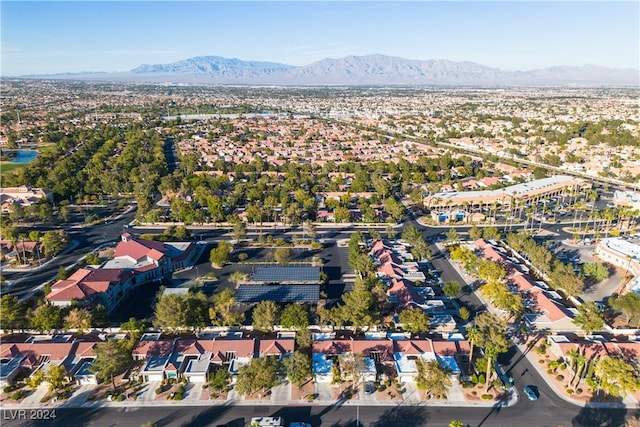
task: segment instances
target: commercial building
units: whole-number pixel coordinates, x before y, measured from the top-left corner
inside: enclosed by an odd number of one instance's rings
[[[423,201],[425,208],[431,209],[444,208],[450,209],[457,208],[479,208],[495,204],[507,207],[535,202],[543,198],[563,195],[573,191],[589,188],[590,184],[579,178],[563,175],[558,175],[550,177],[513,185],[501,189],[477,191],[453,192],[442,192],[427,196]]]

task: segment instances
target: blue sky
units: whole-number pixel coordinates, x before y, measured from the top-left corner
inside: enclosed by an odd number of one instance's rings
[[[578,1],[559,2],[413,1],[400,2],[370,1],[342,2],[245,1],[233,2],[199,1],[194,2],[160,1],[99,2],[95,1],[45,2],[3,0],[0,4],[1,22],[1,76],[89,71],[127,71],[141,64],[168,63],[196,56],[211,55],[303,65],[322,59],[377,53],[413,59],[433,59],[464,60],[505,69],[527,70],[557,65],[578,65],[593,64],[611,67],[640,68],[640,1],[610,2]]]

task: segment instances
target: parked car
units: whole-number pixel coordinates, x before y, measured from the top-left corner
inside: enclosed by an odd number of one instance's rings
[[[524,387],[524,393],[527,395],[528,399],[534,401],[538,399],[538,391],[536,386],[530,385],[528,385]]]
[[[376,385],[372,382],[368,382],[365,384],[364,391],[366,395],[369,395],[374,394],[376,391]]]

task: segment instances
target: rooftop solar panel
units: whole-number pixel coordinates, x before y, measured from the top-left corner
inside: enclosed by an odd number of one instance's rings
[[[296,302],[318,302],[320,294],[320,285],[282,285],[268,286],[244,284],[240,285],[236,293],[236,300],[241,303],[254,303],[269,300],[277,302],[289,303]]]
[[[320,281],[320,268],[311,266],[269,266],[267,267],[257,267],[251,279],[252,282],[273,283],[312,283]]]

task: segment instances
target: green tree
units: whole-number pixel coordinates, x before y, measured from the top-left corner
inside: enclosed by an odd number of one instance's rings
[[[126,332],[129,336],[132,341],[138,340],[144,333],[148,326],[147,320],[143,319],[138,320],[134,317],[130,317],[128,321],[125,322],[120,325],[120,330]]]
[[[293,303],[287,305],[284,309],[280,318],[280,323],[283,328],[300,330],[305,329],[309,326],[309,318],[307,310],[305,309],[303,305],[297,303]]]
[[[250,363],[240,367],[236,384],[234,389],[241,395],[250,396],[257,392],[264,392],[277,385],[278,381],[277,372],[279,368],[279,364],[277,358],[271,357],[252,358]]]
[[[343,294],[344,305],[339,307],[340,318],[344,321],[349,322],[356,328],[360,328],[373,325],[378,322],[379,312],[375,312],[375,303],[373,295],[370,291],[362,289],[363,290],[356,290]]]
[[[638,326],[640,326],[640,294],[633,292],[628,292],[624,294],[610,299],[608,303],[615,310],[623,313],[627,323]]]
[[[118,374],[127,369],[133,362],[126,343],[120,340],[111,339],[102,343],[98,343],[94,349],[96,358],[89,367],[90,371],[103,381],[110,380],[114,390],[116,387],[114,378]]]
[[[284,363],[286,370],[287,376],[291,383],[300,388],[312,375],[312,368],[311,361],[308,355],[300,351],[295,351],[292,356],[284,359]]]
[[[597,263],[585,263],[582,267],[583,274],[588,278],[594,280],[595,282],[599,282],[607,278],[609,275],[608,269],[604,265]]]
[[[69,312],[64,318],[64,326],[69,329],[77,329],[80,334],[87,330],[91,328],[92,324],[92,317],[90,313],[86,310],[82,308],[72,308]]]
[[[453,420],[449,422],[449,427],[466,427],[466,424],[463,422],[459,420]]]
[[[484,349],[486,363],[486,380],[487,388],[490,383],[493,363],[498,355],[507,351],[510,343],[508,336],[507,326],[505,321],[494,314],[489,312],[479,314],[475,321],[476,325],[475,328],[478,332],[476,345]]]
[[[289,261],[293,255],[293,251],[291,248],[287,247],[281,247],[276,249],[274,255],[274,259],[277,263],[281,264],[285,264],[289,262]]]
[[[214,390],[218,392],[222,392],[226,390],[229,386],[230,374],[228,370],[224,369],[217,369],[210,375],[209,382],[209,386]]]
[[[419,334],[428,333],[430,326],[430,320],[429,315],[419,308],[409,308],[401,311],[399,315],[399,322],[403,325],[402,328],[407,331],[413,334]]]
[[[459,234],[455,228],[451,227],[446,233],[445,238],[446,236],[446,242],[450,244],[455,244],[459,243],[460,239],[460,238]]]
[[[463,307],[460,307],[458,315],[460,318],[461,319],[466,322],[469,318],[470,317],[470,313],[468,309],[466,307],[462,306]]]
[[[0,324],[5,331],[8,330],[20,329],[25,326],[26,318],[26,312],[24,304],[20,302],[16,296],[5,293],[0,298]]]
[[[30,318],[32,328],[40,332],[49,331],[62,328],[63,322],[63,312],[59,307],[51,304],[45,303],[36,309],[32,316]]]
[[[461,287],[459,283],[455,281],[448,281],[444,283],[443,289],[444,295],[451,298],[455,298],[457,296],[461,289]]]
[[[425,390],[426,393],[436,396],[446,397],[447,393],[447,387],[451,387],[452,383],[451,377],[449,371],[442,367],[437,360],[428,361],[418,358],[416,361],[418,371],[416,379],[416,384],[419,389]]]
[[[188,293],[184,295],[174,294],[169,294],[161,296],[156,305],[154,325],[161,328],[166,328],[172,330],[181,330],[187,328],[199,329],[205,326],[205,320],[207,317],[207,301],[205,296],[200,292],[196,293]]]
[[[209,310],[209,316],[212,323],[219,326],[238,326],[244,321],[244,313],[239,310],[236,304],[235,292],[230,289],[226,288],[221,291],[213,295],[212,299],[213,305]]]
[[[271,331],[274,325],[278,324],[279,310],[277,304],[273,301],[262,301],[255,306],[252,313],[252,324],[255,329],[262,332]]]
[[[68,238],[66,234],[61,230],[57,230],[53,231],[49,231],[45,232],[42,238],[42,242],[44,254],[48,257],[52,257],[57,255],[64,250],[68,243]]]
[[[482,237],[483,233],[482,229],[481,229],[476,225],[474,224],[469,230],[468,232],[469,236],[472,240],[476,240]]]
[[[58,390],[63,388],[67,382],[66,370],[63,364],[57,365],[53,363],[50,364],[47,372],[45,375],[45,380],[48,382],[50,391]]]
[[[573,322],[583,330],[588,335],[595,331],[601,330],[604,325],[604,319],[603,314],[598,306],[593,301],[588,301],[577,307],[578,313],[573,319]]]
[[[218,246],[210,251],[210,255],[209,260],[214,266],[221,267],[228,261],[230,255],[232,250],[232,246],[228,243],[224,241],[220,241]]]
[[[599,387],[608,394],[615,397],[624,398],[628,393],[632,393],[640,389],[640,380],[636,373],[636,369],[633,364],[627,362],[623,359],[617,357],[605,356],[596,361],[593,373],[599,383]]]
[[[102,328],[106,327],[109,323],[109,312],[103,304],[99,304],[91,310],[92,320],[92,325],[95,327]]]

